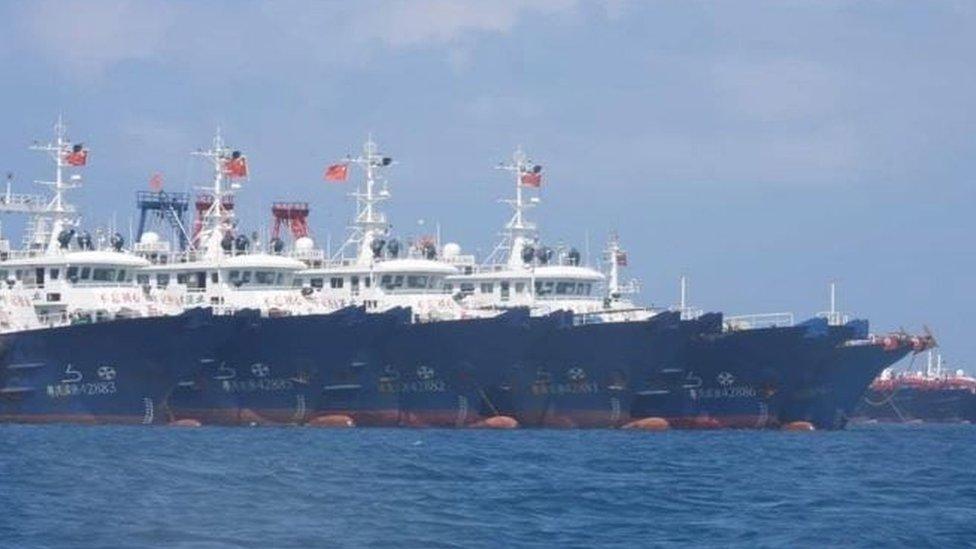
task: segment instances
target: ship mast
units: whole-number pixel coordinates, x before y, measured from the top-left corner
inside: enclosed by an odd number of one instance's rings
[[[625,283],[620,283],[620,273],[621,267],[627,267],[627,253],[620,245],[619,237],[616,232],[611,232],[607,247],[604,252],[604,259],[608,264],[607,270],[606,297],[612,302],[619,302],[624,295],[631,294],[635,294],[639,292],[639,283],[635,278]]]
[[[845,321],[844,314],[837,310],[836,280],[832,280],[829,285],[829,311],[820,315],[828,320],[828,325],[835,326],[843,325]]]
[[[539,203],[539,198],[534,196],[527,201],[523,195],[524,184],[522,179],[524,175],[541,169],[530,160],[520,147],[513,153],[512,162],[499,164],[496,169],[507,171],[513,175],[515,186],[515,198],[500,200],[513,206],[513,215],[505,227],[502,240],[498,243],[486,260],[486,264],[500,263],[503,259],[509,268],[521,268],[525,266],[522,254],[523,249],[537,240],[537,229],[536,224],[526,219],[526,212]]]
[[[350,235],[333,257],[337,261],[342,259],[347,250],[352,249],[356,250],[356,263],[362,265],[370,265],[374,259],[373,243],[383,239],[388,234],[389,226],[386,216],[379,208],[380,203],[390,198],[390,193],[387,187],[387,181],[382,175],[382,169],[393,164],[392,159],[379,153],[378,147],[370,135],[363,147],[362,155],[355,157],[347,157],[342,161],[346,164],[356,164],[364,170],[364,179],[360,187],[350,195],[356,199],[356,215],[354,223],[350,230]]]
[[[52,253],[59,249],[58,238],[60,232],[76,225],[75,207],[66,201],[65,192],[81,187],[81,175],[73,174],[65,181],[65,171],[69,166],[67,158],[74,145],[66,138],[67,130],[60,115],[55,126],[55,140],[47,144],[34,144],[29,149],[47,153],[55,163],[55,181],[35,181],[35,183],[48,186],[52,189],[53,195],[45,205],[41,206],[43,199],[32,201],[33,197],[22,195],[9,195],[8,205],[12,208],[7,210],[35,214],[27,236],[27,249],[42,249],[47,253]]]
[[[612,300],[617,300],[621,295],[621,290],[619,282],[619,271],[620,263],[619,258],[622,251],[619,244],[618,236],[612,232],[606,252],[609,265],[609,274],[607,284],[608,297]]]
[[[199,156],[209,160],[213,166],[211,186],[197,188],[212,201],[207,208],[200,216],[200,227],[191,246],[204,251],[207,257],[219,257],[222,253],[222,239],[235,228],[235,219],[233,209],[229,207],[233,200],[234,192],[240,188],[240,183],[230,182],[226,172],[225,164],[232,154],[230,148],[225,146],[219,127],[208,151],[200,150],[192,152],[192,156]]]

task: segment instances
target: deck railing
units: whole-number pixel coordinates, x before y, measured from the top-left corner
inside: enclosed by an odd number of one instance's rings
[[[724,318],[724,326],[727,331],[731,331],[755,329],[781,327],[790,327],[794,325],[794,317],[793,313],[766,313],[764,314],[757,314],[728,316]]]

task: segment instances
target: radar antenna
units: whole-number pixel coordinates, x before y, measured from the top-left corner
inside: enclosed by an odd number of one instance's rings
[[[363,169],[365,177],[358,189],[349,195],[356,199],[356,214],[354,223],[350,228],[350,234],[338,251],[334,255],[333,260],[340,261],[349,250],[355,250],[357,264],[369,265],[375,256],[374,244],[382,241],[389,231],[389,224],[385,215],[379,208],[380,203],[390,198],[387,181],[381,171],[394,163],[392,158],[380,154],[378,147],[370,135],[364,145],[362,153],[358,157],[347,156],[334,166],[341,166],[344,174],[345,167],[352,163]]]
[[[0,199],[0,213],[14,213],[31,215],[25,235],[24,248],[36,252],[54,252],[60,248],[57,239],[60,232],[78,225],[75,207],[66,200],[66,191],[81,187],[81,174],[73,173],[66,177],[66,173],[86,164],[88,151],[80,144],[75,144],[67,139],[67,129],[60,115],[54,127],[54,140],[46,144],[34,143],[29,149],[49,154],[55,165],[55,176],[53,181],[34,181],[53,189],[50,197],[39,195],[13,193],[11,187],[13,176],[8,174],[5,192]]]
[[[511,162],[499,164],[496,169],[512,172],[515,185],[515,199],[504,199],[500,201],[511,205],[514,211],[512,217],[506,225],[500,241],[486,259],[486,264],[494,264],[504,262],[511,268],[522,268],[526,263],[523,257],[523,250],[537,240],[537,227],[535,223],[527,220],[526,212],[539,203],[539,198],[535,195],[526,200],[523,193],[525,188],[537,188],[541,187],[542,167],[529,159],[529,158],[519,146],[513,154]]]

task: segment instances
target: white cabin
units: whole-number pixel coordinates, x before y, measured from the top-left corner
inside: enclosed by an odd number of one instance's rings
[[[74,317],[88,311],[101,318],[149,316],[162,313],[153,302],[147,299],[133,282],[137,269],[149,266],[149,261],[123,252],[100,250],[86,250],[8,260],[0,263],[0,277],[9,287],[27,290],[31,295],[38,313],[43,316],[64,313]]]
[[[55,128],[55,141],[45,145],[36,144],[30,148],[48,154],[55,166],[55,180],[40,183],[52,188],[52,196],[16,195],[8,188],[0,204],[0,211],[32,215],[26,236],[24,250],[10,250],[9,242],[0,246],[0,282],[8,292],[7,301],[19,303],[26,297],[44,326],[70,322],[86,322],[163,314],[160,308],[143,294],[134,283],[135,271],[150,264],[146,260],[124,251],[122,237],[116,233],[109,239],[110,247],[103,247],[103,238],[92,239],[90,234],[79,231],[79,221],[74,207],[66,201],[67,191],[81,187],[81,174],[72,172],[84,165],[67,161],[69,154],[81,147],[66,140],[66,128],[59,120]]]
[[[389,224],[378,205],[391,197],[380,172],[393,161],[379,154],[375,142],[368,140],[361,155],[355,158],[348,157],[342,162],[361,166],[365,176],[361,186],[352,194],[358,205],[350,236],[333,258],[313,263],[296,277],[296,284],[308,289],[323,306],[334,307],[353,305],[365,306],[367,310],[378,312],[397,307],[411,307],[416,322],[463,318],[467,313],[455,300],[448,279],[460,272],[454,263],[438,259],[436,242],[432,239],[422,239],[401,249],[400,242],[392,238]],[[464,260],[457,257],[458,248],[454,245],[451,261]],[[376,189],[382,183],[384,188]]]
[[[462,305],[470,310],[500,309],[527,306],[533,315],[544,315],[558,311],[571,311],[580,315],[583,321],[638,320],[652,317],[656,311],[635,306],[623,297],[625,288],[617,283],[619,250],[612,241],[610,276],[581,264],[581,255],[575,250],[559,251],[540,245],[536,225],[527,219],[527,211],[539,203],[538,196],[527,200],[523,194],[527,188],[537,188],[541,183],[541,167],[533,164],[519,149],[513,156],[513,162],[498,167],[515,175],[515,199],[505,201],[513,206],[514,214],[506,225],[503,238],[483,265],[465,269],[464,273],[448,277],[449,288],[458,295]],[[534,177],[526,182],[526,175]]]
[[[183,310],[196,307],[212,307],[216,310],[228,313],[243,309],[256,309],[267,315],[309,314],[327,311],[296,287],[295,274],[306,265],[291,258],[262,253],[238,254],[183,262],[179,261],[147,265],[136,274],[137,282],[157,301]]]
[[[154,300],[182,310],[197,307],[211,307],[219,313],[230,313],[244,309],[256,309],[267,315],[277,316],[331,312],[334,308],[323,306],[294,281],[296,273],[307,266],[297,259],[248,249],[252,243],[235,230],[236,222],[233,210],[227,206],[232,203],[234,194],[241,186],[227,170],[226,165],[234,153],[224,144],[218,131],[210,150],[196,153],[210,161],[213,167],[213,178],[210,186],[204,189],[206,209],[199,212],[198,226],[192,240],[193,248],[187,252],[171,252],[169,244],[161,241],[155,233],[145,233],[135,248],[136,252],[151,260],[137,273],[137,282]]]

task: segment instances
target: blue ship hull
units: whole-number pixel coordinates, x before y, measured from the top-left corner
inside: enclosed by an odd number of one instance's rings
[[[168,401],[168,408],[176,420],[188,420],[206,424],[237,425],[303,424],[315,415],[324,393],[357,386],[356,373],[370,362],[395,324],[405,321],[406,313],[401,311],[375,315],[365,313],[361,308],[351,307],[330,314],[272,318],[261,318],[254,310],[237,315],[241,322],[237,335],[219,352],[219,359],[182,381]]]
[[[805,420],[818,428],[842,428],[871,380],[884,368],[910,352],[905,346],[886,351],[877,345],[846,346],[845,341],[865,335],[866,323],[836,327],[814,320],[797,326],[724,332],[719,313],[683,322],[676,313],[662,313],[642,322],[578,324],[568,312],[530,319],[527,309],[516,309],[494,318],[413,324],[405,308],[371,315],[356,307],[326,315],[262,318],[254,312],[222,317],[198,309],[177,317],[123,320],[1,335],[0,421],[42,422],[153,423],[184,421],[223,425],[284,424],[439,427],[481,426],[498,417],[524,427],[624,427],[642,419],[659,418],[676,428],[764,428]]]
[[[557,313],[532,321],[533,335],[523,359],[514,363],[506,370],[499,370],[499,379],[486,390],[499,413],[516,419],[520,425],[529,427],[586,428],[624,426],[633,419],[632,410],[635,400],[635,389],[658,371],[679,367],[686,337],[681,331],[677,313],[663,313],[644,321],[574,324],[572,314]]]
[[[357,424],[423,427],[461,427],[481,424],[486,419],[500,415],[497,405],[485,391],[501,374],[523,361],[534,334],[527,309],[516,309],[488,319],[473,319],[397,325],[381,347],[380,360],[370,364],[363,372],[366,386],[357,400],[358,408],[337,406],[335,402],[320,409],[323,413],[347,413],[355,418]]]
[[[167,397],[181,378],[200,369],[202,365],[215,359],[219,348],[238,330],[234,318],[214,316],[209,309],[197,309],[178,316],[130,319],[32,330],[0,335],[0,422],[132,423],[139,424],[164,423],[170,420],[164,407]]]
[[[808,422],[819,429],[844,429],[861,398],[875,377],[883,370],[905,357],[913,350],[907,342],[900,342],[896,347],[887,349],[880,344],[865,342],[868,335],[868,323],[864,320],[855,320],[839,326],[828,326],[823,319],[814,319],[800,325],[807,330],[808,338],[827,344],[826,350],[821,344],[813,347],[793,359],[797,366],[792,372],[790,386],[781,403],[779,413],[781,423],[785,424],[799,421]],[[851,345],[854,340],[861,343]]]
[[[795,326],[762,328],[739,331],[721,331],[721,315],[711,314],[687,323],[684,333],[691,335],[680,367],[662,371],[643,388],[638,388],[633,411],[633,417],[661,417],[677,428],[776,428],[804,421],[819,429],[842,429],[868,386],[881,370],[904,357],[911,349],[905,346],[886,351],[879,345],[846,346],[844,342],[867,337],[866,321],[854,321],[843,326],[828,326],[824,319],[813,319]]]

